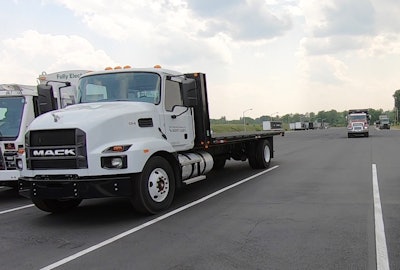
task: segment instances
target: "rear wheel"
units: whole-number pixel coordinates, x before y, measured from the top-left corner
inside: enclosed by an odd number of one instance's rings
[[[258,142],[251,145],[249,150],[248,153],[248,157],[249,165],[254,169],[262,169],[267,168],[269,167],[272,155],[271,152],[271,148],[270,144],[268,140],[263,140]]]
[[[43,199],[33,198],[32,201],[36,207],[43,211],[48,212],[54,213],[65,212],[72,209],[77,207],[83,201],[80,199],[67,199],[63,200],[51,199]]]
[[[173,171],[168,161],[162,157],[156,156],[149,159],[142,172],[133,179],[134,183],[134,195],[131,201],[135,209],[140,212],[150,214],[155,214],[166,209],[171,205],[175,191],[175,180]]]

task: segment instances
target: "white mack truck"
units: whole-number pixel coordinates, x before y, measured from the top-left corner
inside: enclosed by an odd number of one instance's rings
[[[46,74],[44,71],[38,78],[41,83],[37,86],[31,86],[16,84],[0,84],[0,170],[0,186],[7,186],[15,188],[18,186],[18,180],[20,173],[16,166],[16,159],[19,153],[23,153],[24,149],[24,138],[26,130],[30,123],[39,115],[49,111],[64,107],[75,102],[76,91],[74,86],[78,82],[79,76],[88,71],[78,70],[72,70]],[[66,74],[70,77],[65,78]]]
[[[168,208],[172,202],[177,188],[205,179],[207,173],[212,169],[223,168],[227,159],[248,161],[252,168],[267,168],[274,154],[273,145],[273,136],[283,134],[283,130],[275,130],[255,132],[243,132],[217,135],[211,133],[207,96],[206,77],[203,73],[184,74],[155,66],[154,68],[134,68],[114,69],[84,74],[80,78],[77,104],[52,112],[40,116],[33,121],[26,134],[26,150],[18,164],[22,170],[19,185],[20,194],[31,199],[39,209],[49,212],[62,212],[78,206],[83,199],[110,197],[128,197],[137,211],[153,215]]]

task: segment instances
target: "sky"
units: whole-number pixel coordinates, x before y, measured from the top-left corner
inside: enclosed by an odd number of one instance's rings
[[[183,73],[206,72],[210,115],[214,119],[225,117],[229,120],[239,119],[244,116],[253,118],[268,116],[336,110],[341,111],[357,108],[392,110],[394,106],[393,94],[400,86],[400,6],[397,0],[175,0],[2,0],[0,38],[0,83],[11,83],[36,85],[38,76],[44,71],[48,73],[74,69],[102,70],[108,66],[152,67],[157,64]]]

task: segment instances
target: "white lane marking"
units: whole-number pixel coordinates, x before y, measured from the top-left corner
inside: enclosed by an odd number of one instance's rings
[[[215,192],[197,200],[165,214],[122,233],[115,236],[88,248],[65,258],[45,267],[41,268],[41,270],[50,270],[67,263],[91,252],[103,247],[116,241],[122,238],[138,231],[156,223],[176,214],[185,210],[191,207],[201,203],[226,191],[244,183],[273,170],[280,166],[277,165],[266,170],[249,177],[242,180]]]
[[[376,164],[372,164],[373,191],[374,201],[375,230],[376,252],[377,270],[389,270],[389,262],[387,250],[386,239],[384,228],[383,216],[380,197],[377,173],[377,169]]]
[[[16,211],[27,208],[35,206],[33,205],[35,204],[31,204],[27,205],[11,209],[5,210],[0,212],[0,215],[3,214]]]

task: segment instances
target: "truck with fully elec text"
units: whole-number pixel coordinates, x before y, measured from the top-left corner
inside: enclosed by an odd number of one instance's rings
[[[370,115],[368,109],[352,109],[348,111],[347,120],[347,128],[348,138],[350,138],[356,136],[360,136],[369,137],[369,125]]]
[[[30,123],[39,115],[49,111],[64,107],[75,102],[76,91],[75,86],[79,78],[74,76],[79,76],[86,72],[81,70],[72,70],[46,74],[44,71],[39,77],[39,86],[32,86],[17,84],[1,84],[0,89],[0,186],[7,186],[16,188],[18,184],[18,180],[20,173],[16,165],[16,159],[19,153],[23,153],[24,149],[24,138],[26,130]],[[65,74],[69,74],[69,77],[65,77]]]
[[[220,169],[224,167],[226,160],[248,161],[251,167],[257,169],[267,168],[274,155],[273,136],[282,134],[283,130],[276,129],[265,131],[218,134],[211,133],[205,73],[191,73],[185,74],[156,66],[152,68],[117,68],[84,74],[80,77],[77,104],[40,116],[33,121],[26,133],[26,152],[17,163],[21,170],[19,185],[20,194],[31,199],[39,209],[49,212],[61,212],[77,207],[83,199],[113,197],[122,197],[129,198],[134,208],[139,212],[154,214],[167,209],[171,204],[177,189],[206,178],[206,174],[212,169]]]

